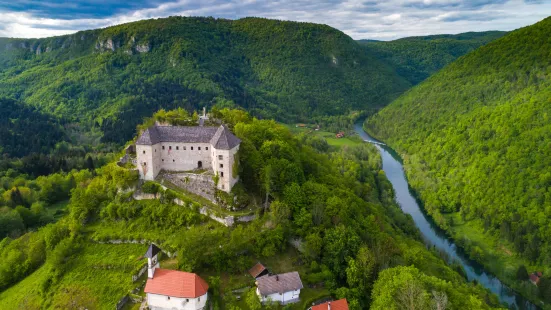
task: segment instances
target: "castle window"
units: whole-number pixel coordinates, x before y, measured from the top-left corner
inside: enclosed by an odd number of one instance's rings
[[[224,177],[224,173],[222,172],[220,172],[220,176],[223,177]]]
[[[147,151],[143,150],[143,154],[147,153],[145,152]]]
[[[176,146],[176,150],[179,150],[179,146]]]
[[[165,146],[162,146],[162,150],[165,150]]]
[[[222,189],[225,189],[225,185],[223,183],[222,185]]]
[[[208,150],[208,147],[205,147],[206,150]]]
[[[173,161],[174,162],[175,162],[174,158]]]
[[[220,164],[220,168],[223,168],[223,164]]]
[[[164,159],[162,159],[162,162],[164,162]]]
[[[201,150],[201,147],[198,147],[198,150]]]
[[[186,146],[185,147],[184,145],[183,150],[186,150]]]
[[[219,155],[218,158],[220,160],[222,160],[223,159],[223,155]]]
[[[172,146],[169,146],[169,150],[172,150]]]
[[[148,164],[145,162],[143,162],[143,165],[146,166]]]
[[[193,146],[192,145],[191,150],[193,150]]]

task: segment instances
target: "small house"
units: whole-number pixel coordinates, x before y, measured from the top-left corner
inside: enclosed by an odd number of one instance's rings
[[[174,270],[163,269],[159,268],[158,258],[159,248],[152,244],[145,255],[148,259],[148,279],[144,291],[146,295],[147,304],[150,310],[200,310],[204,309],[208,298],[208,284],[200,277],[196,274]]]
[[[348,310],[348,304],[346,299],[341,299],[339,300],[326,302],[318,305],[313,306],[308,310]]]
[[[342,138],[346,135],[345,134],[342,130],[341,132],[339,132],[335,135],[337,139],[338,138]]]
[[[254,278],[256,279],[265,275],[268,275],[269,273],[268,269],[262,264],[259,262],[249,270],[249,274]]]
[[[264,303],[270,300],[276,302],[278,302],[283,305],[290,303],[299,302],[300,291],[303,287],[303,285],[298,272],[290,272],[288,273],[273,275],[268,275],[258,278],[256,282],[257,288],[256,292],[261,302]]]

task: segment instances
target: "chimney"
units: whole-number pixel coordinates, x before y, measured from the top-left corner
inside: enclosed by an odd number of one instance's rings
[[[328,310],[331,310],[331,302],[328,302]]]

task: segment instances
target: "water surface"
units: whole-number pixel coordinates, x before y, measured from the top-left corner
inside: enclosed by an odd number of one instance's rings
[[[466,273],[468,280],[471,281],[475,280],[498,296],[501,301],[507,304],[513,309],[539,309],[529,301],[509,288],[493,275],[485,271],[481,265],[469,259],[446,235],[422,210],[418,202],[412,193],[406,179],[402,164],[402,160],[392,149],[368,135],[362,128],[362,122],[356,124],[354,129],[364,141],[375,144],[381,155],[384,172],[394,188],[396,196],[396,200],[404,212],[411,215],[416,225],[419,229],[426,243],[444,252],[453,260],[461,264]]]

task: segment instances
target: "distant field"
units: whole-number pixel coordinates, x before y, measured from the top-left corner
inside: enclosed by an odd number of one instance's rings
[[[356,146],[364,142],[356,135],[350,135],[343,138],[336,138],[335,133],[319,130],[317,131],[312,128],[302,127],[298,127],[294,124],[285,124],[290,130],[294,134],[304,133],[318,136],[323,138],[327,141],[329,145],[338,147],[345,146]]]

